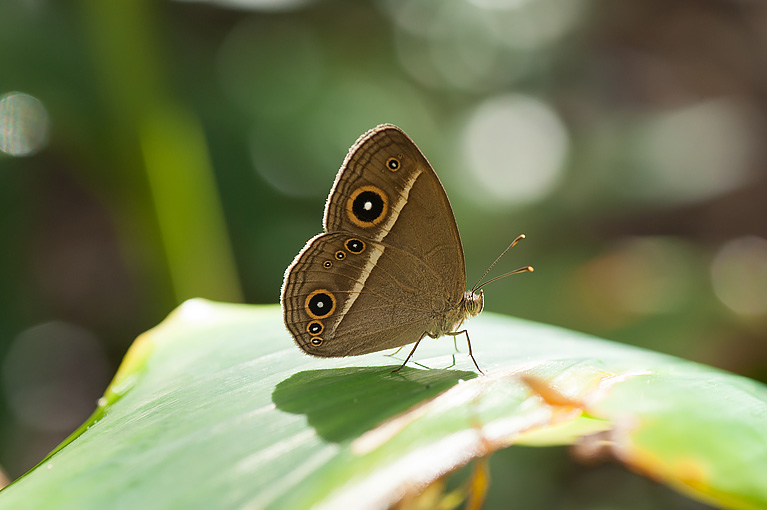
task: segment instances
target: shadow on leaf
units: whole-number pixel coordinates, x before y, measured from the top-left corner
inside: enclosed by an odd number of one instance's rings
[[[443,369],[419,370],[405,366],[400,372],[393,374],[395,366],[358,367],[312,370],[299,372],[280,382],[272,392],[272,400],[279,409],[289,413],[306,415],[308,422],[320,436],[329,441],[338,442],[357,437],[391,417],[406,410],[414,405],[429,399],[457,384],[459,380],[466,380],[477,377],[475,372]]]

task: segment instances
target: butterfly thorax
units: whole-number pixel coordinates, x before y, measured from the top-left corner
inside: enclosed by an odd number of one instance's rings
[[[455,331],[458,329],[465,319],[478,315],[483,310],[484,302],[483,291],[481,290],[477,293],[469,291],[465,292],[463,296],[456,306],[451,308],[439,316],[434,322],[433,326],[428,333],[431,338],[436,338]]]

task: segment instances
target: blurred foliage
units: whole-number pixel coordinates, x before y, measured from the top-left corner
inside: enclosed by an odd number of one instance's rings
[[[536,273],[499,282],[485,289],[487,309],[579,330],[703,362],[767,381],[767,178],[765,145],[767,6],[731,0],[571,0],[374,0],[240,0],[197,2],[137,0],[11,0],[0,3],[0,287],[0,463],[13,479],[37,462],[89,414],[130,342],[185,298],[194,296],[255,303],[276,303],[284,269],[306,240],[321,229],[322,206],[337,169],[355,138],[378,123],[393,122],[407,131],[433,163],[452,201],[466,252],[468,279],[471,283],[518,232],[529,237],[504,259],[502,270],[532,263]]]

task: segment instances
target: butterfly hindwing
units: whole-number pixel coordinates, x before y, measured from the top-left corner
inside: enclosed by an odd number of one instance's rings
[[[282,302],[284,321],[299,347],[307,353],[318,356],[341,356],[362,354],[407,344],[419,339],[429,327],[432,319],[432,310],[444,288],[435,287],[440,281],[435,272],[409,252],[353,234],[329,233],[316,236],[310,240],[288,269],[282,291]]]

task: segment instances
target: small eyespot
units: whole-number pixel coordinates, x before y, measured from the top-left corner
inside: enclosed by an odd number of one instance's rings
[[[314,337],[309,341],[315,346],[321,346],[323,343],[323,339],[320,337]]]
[[[313,335],[317,335],[321,334],[324,329],[324,325],[320,321],[314,320],[308,324],[306,329],[309,334]]]
[[[351,238],[346,241],[345,246],[351,253],[357,254],[362,253],[365,249],[366,245],[362,240],[355,238]]]
[[[312,319],[322,319],[332,315],[336,307],[336,300],[333,294],[329,291],[325,289],[318,289],[309,294],[306,299],[305,304],[305,310]]]
[[[387,168],[392,171],[397,171],[400,167],[400,162],[398,158],[396,158],[392,157],[387,160],[386,163]]]
[[[342,260],[346,258],[346,253],[342,250],[340,250],[335,253],[335,258],[338,260]]]
[[[328,269],[332,268],[332,261],[328,260],[325,260],[323,263],[323,267],[326,269]]]

